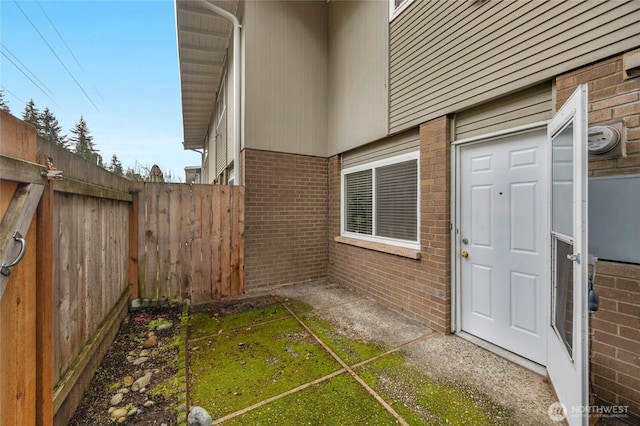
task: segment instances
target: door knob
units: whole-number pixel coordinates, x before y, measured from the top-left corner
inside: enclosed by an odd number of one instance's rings
[[[461,257],[466,258],[470,255],[469,254],[467,251],[463,251],[460,253]]]

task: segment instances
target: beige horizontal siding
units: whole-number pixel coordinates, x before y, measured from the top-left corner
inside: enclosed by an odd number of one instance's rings
[[[393,157],[399,155],[417,151],[419,148],[419,131],[415,129],[364,146],[345,153],[342,158],[342,169],[371,162]]]
[[[405,13],[391,23],[390,34],[390,132],[402,130],[439,116],[464,109],[552,78],[556,75],[640,45],[640,1],[539,2],[535,1],[457,2],[422,1],[413,3]]]
[[[506,97],[466,110],[456,114],[455,125],[455,134],[457,140],[485,134],[550,119],[553,115],[552,88],[551,82],[547,82]]]

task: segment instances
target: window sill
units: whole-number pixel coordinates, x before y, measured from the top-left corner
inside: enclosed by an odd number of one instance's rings
[[[334,236],[334,241],[344,244],[381,252],[395,255],[412,259],[421,259],[421,254],[420,250],[399,247],[387,244],[361,240],[342,236]]]

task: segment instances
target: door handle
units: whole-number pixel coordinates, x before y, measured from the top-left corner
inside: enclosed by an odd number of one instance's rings
[[[462,251],[460,254],[460,256],[464,258],[468,258],[469,254],[467,251]]]
[[[10,269],[19,263],[22,259],[26,251],[26,242],[22,235],[18,231],[17,230],[12,238],[21,245],[20,251],[17,256],[15,260],[9,264],[5,265],[0,265],[0,273],[5,276],[10,276]]]
[[[580,254],[578,253],[576,254],[569,254],[567,255],[567,259],[571,261],[576,262],[579,264],[580,264]]]

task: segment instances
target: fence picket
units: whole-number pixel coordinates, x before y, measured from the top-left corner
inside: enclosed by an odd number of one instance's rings
[[[241,294],[243,290],[244,249],[243,238],[244,193],[242,188],[216,185],[155,184],[145,184],[140,200],[139,228],[144,229],[146,249],[140,248],[140,262],[145,264],[139,275],[140,297],[154,299],[170,299],[178,296],[189,297],[193,303],[201,303],[216,298]]]

